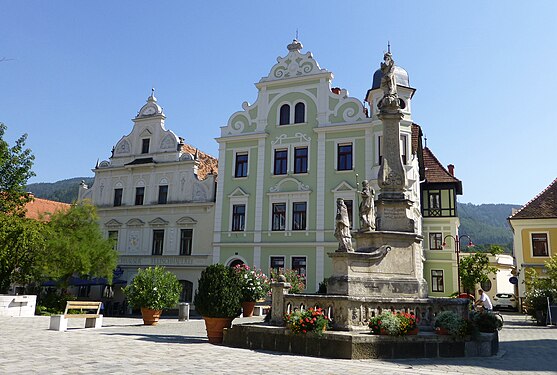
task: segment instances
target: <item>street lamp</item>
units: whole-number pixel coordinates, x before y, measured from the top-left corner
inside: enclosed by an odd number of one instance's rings
[[[468,243],[467,247],[473,247],[474,245],[471,239],[468,235],[461,235],[463,236],[455,235],[457,236],[450,235],[446,235],[443,240],[442,247],[446,247],[446,239],[448,238],[452,238],[455,244],[455,252],[457,256],[457,270],[458,290],[458,294],[460,294],[460,289],[461,291],[460,284],[461,286],[460,279],[460,256],[459,258],[460,251],[460,241],[463,237],[464,238],[468,239]]]

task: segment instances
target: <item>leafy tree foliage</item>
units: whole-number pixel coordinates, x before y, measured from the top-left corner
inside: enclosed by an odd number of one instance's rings
[[[460,259],[459,272],[460,270],[460,278],[463,289],[467,292],[474,292],[476,284],[487,281],[490,273],[497,273],[497,268],[489,265],[489,259],[487,254],[478,252]],[[501,252],[503,248],[496,246],[491,249],[491,254],[494,255]]]
[[[31,200],[30,195],[26,192],[25,187],[28,179],[35,175],[31,170],[34,158],[30,149],[25,149],[26,133],[17,139],[14,146],[10,147],[8,143],[4,140],[4,135],[7,128],[3,123],[0,123],[0,193],[1,197],[0,202],[0,212],[14,214],[20,216],[24,215],[24,205]]]
[[[117,251],[113,249],[113,242],[103,237],[97,222],[98,219],[94,205],[86,203],[73,204],[68,211],[60,211],[53,214],[47,226],[45,250],[44,256],[41,262],[42,274],[48,278],[66,281],[74,274],[96,277],[104,277],[112,281],[113,270],[116,268],[118,255]]]
[[[40,272],[37,268],[37,262],[44,250],[44,223],[38,221],[0,212],[0,294],[6,294],[9,288],[12,283],[26,284],[40,277]]]

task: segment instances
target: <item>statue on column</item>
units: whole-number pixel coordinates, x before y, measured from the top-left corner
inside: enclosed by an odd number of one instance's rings
[[[399,106],[399,101],[397,92],[395,70],[395,64],[390,51],[384,54],[384,62],[382,62],[380,68],[382,73],[381,82],[380,86],[384,94],[378,105],[380,109],[398,110]]]
[[[375,211],[374,200],[375,192],[369,185],[367,180],[362,180],[361,202],[359,206],[360,230],[362,232],[371,231],[375,230]]]
[[[350,223],[347,208],[342,198],[337,198],[337,209],[335,223],[336,221],[334,237],[338,240],[339,246],[336,252],[352,252],[354,251],[351,240]]]

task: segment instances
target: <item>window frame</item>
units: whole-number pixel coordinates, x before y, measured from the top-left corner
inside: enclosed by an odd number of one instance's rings
[[[163,229],[153,229],[152,232],[152,255],[159,256],[163,255],[164,248],[164,244],[165,230]],[[158,235],[161,235],[162,233],[162,237],[158,238]],[[159,246],[156,245],[161,245],[159,249]]]
[[[193,241],[193,229],[191,228],[180,228],[179,249],[179,255],[184,256],[188,256],[192,255]],[[190,234],[189,237],[185,237],[184,235],[188,230]]]
[[[296,174],[304,174],[308,173],[309,155],[309,147],[307,146],[294,146],[293,149],[294,149],[293,154],[293,173]],[[299,156],[296,151],[302,151],[300,150],[305,150],[305,155]],[[298,170],[298,161],[306,168],[301,168],[301,170]]]
[[[549,232],[541,231],[535,231],[537,232],[532,232],[531,231],[530,236],[531,256],[537,258],[550,257],[550,239]],[[535,253],[534,236],[541,236],[542,234],[545,238],[545,250],[545,255],[536,255]]]
[[[291,124],[290,119],[291,121],[291,107],[289,103],[284,103],[279,106],[278,116],[279,118],[278,124],[279,126]],[[287,118],[283,118],[283,116],[285,117]],[[284,111],[282,110],[285,109]]]
[[[113,207],[118,207],[122,206],[123,198],[123,188],[119,187],[115,187],[117,188],[114,188]],[[119,194],[116,193],[119,192]]]
[[[401,160],[403,165],[407,165],[409,161],[408,156],[408,135],[406,134],[402,134],[401,132],[400,137],[400,146]]]
[[[246,227],[246,217],[247,205],[244,203],[232,203],[231,214],[230,232],[244,232]],[[236,207],[243,207],[243,213],[238,213],[234,211],[236,211]],[[235,226],[237,222],[237,218],[241,218],[243,219],[238,221],[239,225]]]
[[[306,108],[306,103],[302,101],[298,101],[294,106],[294,124],[302,124],[307,122],[306,119],[307,115]],[[301,117],[302,116],[301,120],[303,121],[298,121],[298,116],[299,112],[298,111],[299,105],[303,106]]]
[[[273,149],[273,175],[277,176],[281,175],[287,175],[288,173],[288,160],[289,148],[287,147],[281,147]],[[286,157],[284,158],[277,158],[277,153],[284,153]],[[284,173],[277,173],[277,162],[280,162],[280,172],[284,171],[282,172]]]
[[[271,231],[286,231],[287,225],[287,206],[286,202],[276,202],[271,204],[272,209],[271,216],[272,216],[271,223]],[[283,208],[283,211],[278,211],[279,206]],[[278,222],[278,226],[274,225]]]
[[[144,205],[145,201],[145,187],[143,186],[137,186],[135,192],[135,205]],[[141,191],[141,194],[138,193]]]
[[[168,202],[168,188],[169,188],[167,184],[161,184],[160,186],[159,184],[158,194],[158,198],[157,203],[160,204],[167,204]]]
[[[348,141],[344,142],[339,142],[335,144],[336,157],[335,160],[335,170],[343,172],[348,171],[353,171],[355,167],[354,158],[354,141]],[[345,156],[349,154],[344,152],[341,154],[341,147],[345,147],[350,145],[350,168],[345,168],[341,169],[341,156]]]
[[[445,290],[444,285],[444,270],[436,270],[432,269],[430,270],[431,282],[431,288],[432,292],[444,293]],[[434,272],[440,272],[440,274],[434,275]],[[436,281],[434,284],[434,280]]]
[[[249,171],[249,152],[247,151],[237,151],[235,152],[234,163],[234,178],[244,178],[248,177]],[[245,161],[239,162],[239,157],[244,157],[245,155]],[[239,171],[243,172],[240,176]]]
[[[306,201],[302,201],[304,202],[292,202],[292,215],[291,230],[294,231],[303,231],[307,230],[307,207],[308,205]],[[303,225],[299,226],[299,227],[295,225],[298,216]],[[296,205],[303,205],[303,211],[299,210],[296,209]]]
[[[108,230],[108,239],[114,241],[113,248],[114,250],[118,250],[119,234],[119,230]]]
[[[443,239],[443,234],[439,232],[430,232],[428,237],[429,239],[429,250],[433,250],[437,251],[439,250],[443,250],[443,245],[442,247]],[[438,238],[431,238],[434,236],[438,236]],[[438,244],[438,247],[433,245]]]
[[[284,270],[285,269],[286,261],[286,257],[283,255],[273,255],[269,256],[269,269],[271,270],[275,270],[277,273],[280,269]],[[279,258],[282,259],[282,267],[278,267],[278,268],[273,267],[273,259],[277,259],[278,260]]]
[[[142,138],[141,150],[141,154],[149,154],[150,150],[150,138]]]
[[[307,270],[308,266],[308,257],[304,255],[293,255],[290,257],[290,261],[291,269],[295,271],[301,276],[302,282],[304,284],[304,288],[302,289],[306,289],[307,285],[307,278],[308,274]],[[296,268],[294,264],[295,259],[302,259],[303,257],[305,264],[301,267]],[[297,268],[302,269],[306,272],[302,273]]]

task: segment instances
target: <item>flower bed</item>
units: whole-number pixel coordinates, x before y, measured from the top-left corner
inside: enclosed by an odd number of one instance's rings
[[[329,328],[330,322],[329,317],[325,315],[324,311],[320,308],[310,308],[307,310],[301,311],[297,310],[285,316],[285,321],[289,329],[296,334],[305,334],[311,332],[320,333]]]
[[[372,318],[371,319],[368,325],[371,330],[371,333],[376,334],[383,334],[395,336],[404,335],[415,332],[417,329],[417,323],[415,315],[408,313],[399,312],[397,313],[388,311]]]

